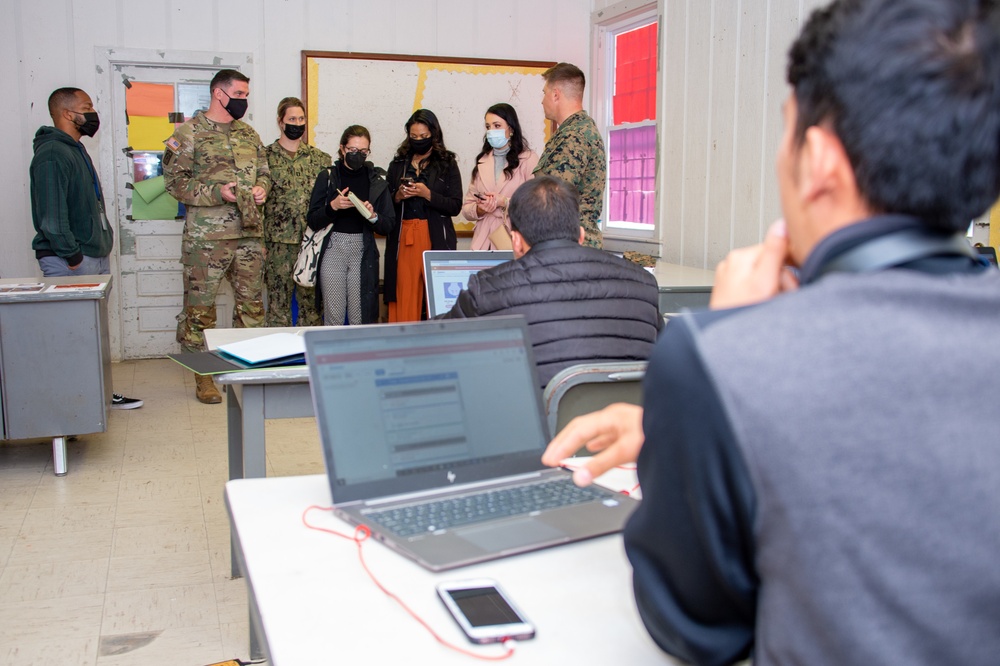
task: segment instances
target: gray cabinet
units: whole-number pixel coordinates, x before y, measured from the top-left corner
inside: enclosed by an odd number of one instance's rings
[[[43,290],[5,291],[12,284],[35,282],[30,279],[0,279],[0,398],[4,439],[53,437],[56,474],[65,474],[65,436],[104,432],[107,428],[111,391],[110,348],[107,324],[110,275],[42,279]],[[98,285],[87,288],[72,288],[72,285]]]

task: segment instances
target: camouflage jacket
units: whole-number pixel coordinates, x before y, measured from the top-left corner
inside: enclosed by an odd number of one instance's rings
[[[594,122],[586,112],[582,110],[566,118],[545,146],[545,149],[534,171],[536,175],[544,174],[559,177],[575,186],[580,194],[580,215],[586,236],[585,245],[602,248],[602,234],[599,226],[603,203],[607,166],[603,140]]]
[[[289,153],[276,141],[266,148],[267,159],[273,186],[264,208],[265,241],[294,244],[301,243],[309,206],[310,197],[318,175],[321,171],[332,164],[331,156],[323,151],[302,142],[294,154]]]
[[[249,192],[255,185],[270,191],[271,182],[265,149],[256,131],[241,121],[233,121],[228,132],[219,124],[208,119],[203,112],[198,112],[195,117],[176,128],[174,134],[164,142],[166,149],[163,161],[166,190],[186,207],[184,240],[217,240],[262,236],[261,215]],[[237,203],[224,202],[220,186],[235,181],[237,185]]]

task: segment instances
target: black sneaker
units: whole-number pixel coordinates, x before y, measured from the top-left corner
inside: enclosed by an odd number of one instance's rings
[[[111,403],[111,407],[114,409],[122,409],[124,410],[140,408],[144,404],[142,400],[133,398],[126,397],[120,394],[114,393]]]

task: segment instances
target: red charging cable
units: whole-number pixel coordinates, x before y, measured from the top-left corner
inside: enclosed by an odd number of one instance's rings
[[[370,529],[364,525],[357,526],[351,536],[331,529],[310,524],[307,519],[307,515],[311,510],[332,511],[332,507],[324,507],[313,505],[304,510],[301,518],[303,523],[307,528],[323,532],[355,542],[357,547],[360,564],[377,588],[403,608],[407,613],[427,630],[436,641],[447,648],[473,658],[489,661],[498,661],[507,659],[515,654],[513,646],[508,644],[512,640],[508,639],[501,641],[506,651],[503,655],[485,655],[470,651],[449,642],[443,638],[423,619],[418,615],[398,596],[386,588],[374,575],[365,561],[363,553],[363,544],[371,535]]]

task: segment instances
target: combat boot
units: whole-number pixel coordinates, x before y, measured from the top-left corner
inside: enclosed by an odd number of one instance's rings
[[[217,404],[221,402],[222,398],[220,393],[215,386],[211,376],[205,375],[196,375],[196,396],[199,401],[206,404]]]

